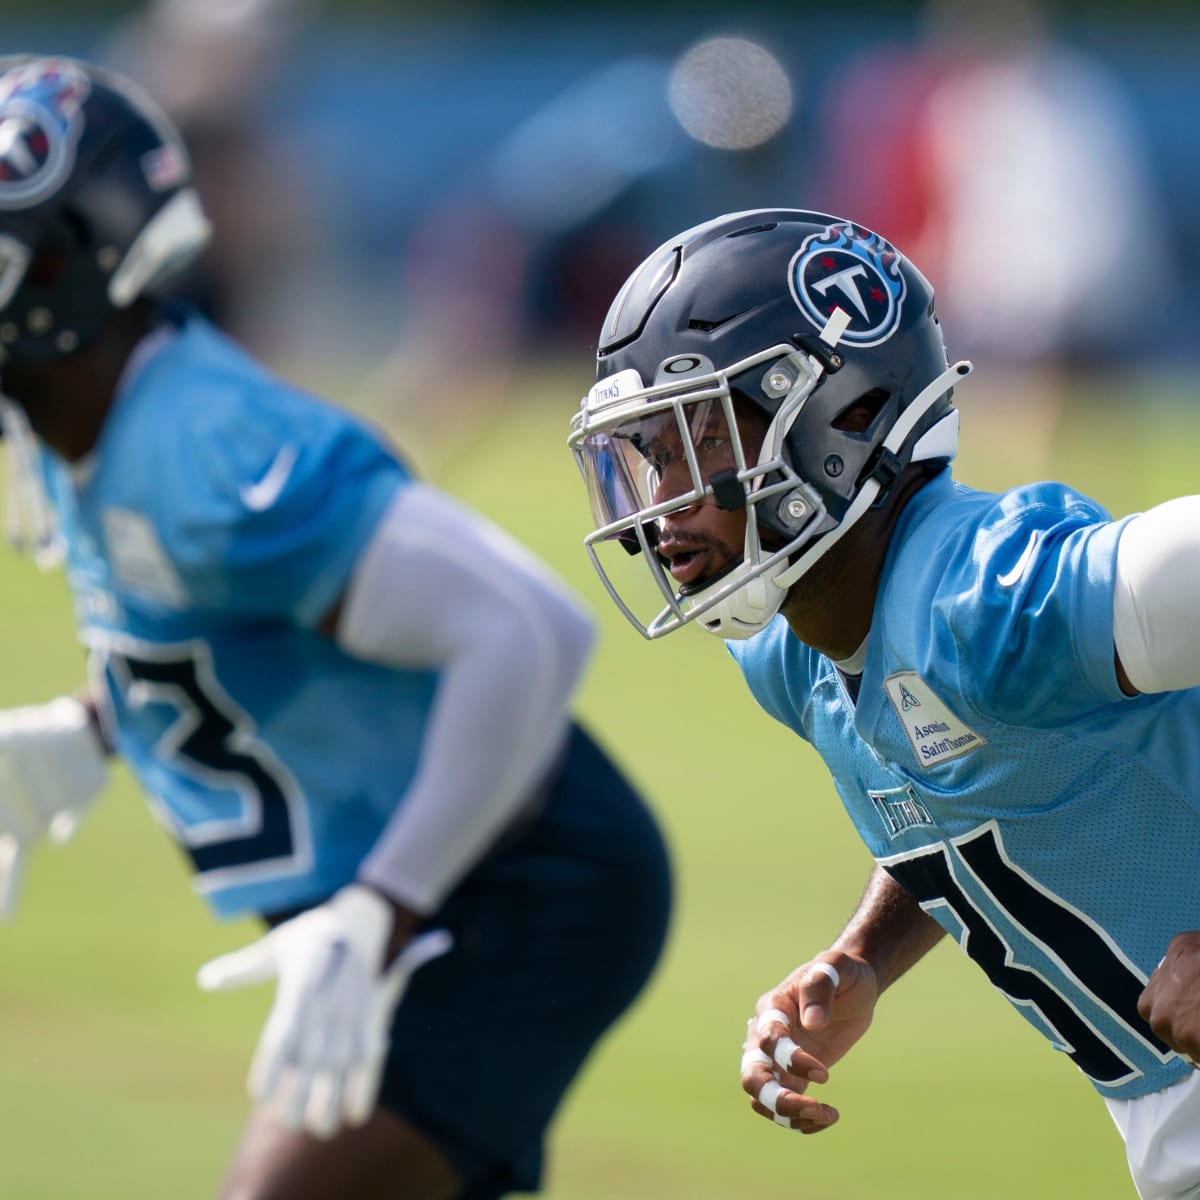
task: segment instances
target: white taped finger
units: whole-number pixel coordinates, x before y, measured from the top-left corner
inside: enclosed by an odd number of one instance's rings
[[[776,1079],[770,1079],[761,1089],[757,1098],[759,1102],[773,1114],[778,1116],[776,1105],[779,1096],[783,1089],[782,1085]]]
[[[817,961],[811,964],[812,970],[826,975],[833,983],[835,990],[840,986],[840,976],[835,967],[828,963],[821,961]]]
[[[792,1128],[791,1119],[776,1113],[773,1118],[775,1124],[790,1129]]]
[[[769,1027],[773,1024],[781,1024],[787,1028],[791,1026],[791,1020],[787,1015],[777,1008],[770,1008],[762,1013],[758,1018],[757,1027],[759,1036],[769,1036]]]
[[[790,1072],[792,1070],[791,1061],[793,1052],[800,1048],[790,1036],[783,1036],[778,1040],[774,1055],[774,1063],[782,1070]]]
[[[773,1065],[773,1060],[761,1048],[755,1047],[746,1049],[741,1059],[740,1069],[743,1074],[751,1067],[755,1065]]]

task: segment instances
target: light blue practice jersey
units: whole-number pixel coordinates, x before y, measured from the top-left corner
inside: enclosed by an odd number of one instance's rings
[[[1059,484],[1041,483],[998,495],[971,490],[952,481],[947,471],[919,492],[903,512],[882,576],[857,705],[831,662],[796,639],[781,616],[756,638],[729,645],[762,707],[813,745],[828,764],[842,801],[873,856],[954,936],[1019,1012],[1072,1059],[1105,1096],[1130,1097],[1164,1087],[1192,1069],[1155,1037],[1136,1012],[1137,997],[1175,932],[1200,926],[1200,689],[1128,699],[1115,676],[1112,611],[1116,550],[1122,527],[1093,502]]]
[[[370,429],[339,409],[295,390],[259,366],[203,320],[193,318],[134,371],[104,425],[94,461],[74,475],[47,453],[46,478],[66,543],[69,583],[118,749],[154,801],[155,810],[195,863],[197,887],[219,915],[283,911],[323,898],[348,881],[392,814],[412,776],[437,676],[375,667],[345,654],[313,628],[336,603],[360,552],[407,472]]]

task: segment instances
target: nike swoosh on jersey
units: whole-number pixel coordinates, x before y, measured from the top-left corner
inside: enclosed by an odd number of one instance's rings
[[[1023,575],[1031,562],[1042,534],[1042,530],[1036,530],[1031,535],[1020,557],[1011,570],[1002,575],[997,576],[997,583],[1002,587],[1011,587],[1016,584]]]
[[[296,446],[290,443],[284,445],[261,478],[256,482],[242,485],[238,491],[245,506],[253,511],[263,511],[271,507],[280,496],[298,458],[299,452]]]

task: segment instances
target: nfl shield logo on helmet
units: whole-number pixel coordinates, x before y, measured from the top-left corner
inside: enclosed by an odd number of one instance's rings
[[[824,329],[831,315],[840,308],[850,320],[841,341],[866,348],[887,341],[898,327],[906,288],[897,251],[881,237],[848,223],[837,223],[807,238],[789,265],[789,287],[799,308],[818,329]]]
[[[53,194],[69,176],[74,163],[75,145],[80,131],[79,110],[91,87],[86,76],[70,62],[51,60],[8,72],[0,98],[0,210],[25,208]]]

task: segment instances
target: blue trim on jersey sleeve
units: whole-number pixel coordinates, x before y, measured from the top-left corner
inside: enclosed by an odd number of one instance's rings
[[[1085,579],[1079,590],[1074,628],[1076,657],[1081,675],[1102,702],[1114,702],[1126,699],[1117,680],[1113,614],[1117,551],[1120,536],[1131,517],[1116,521],[1107,521],[1090,532],[1082,552]]]

